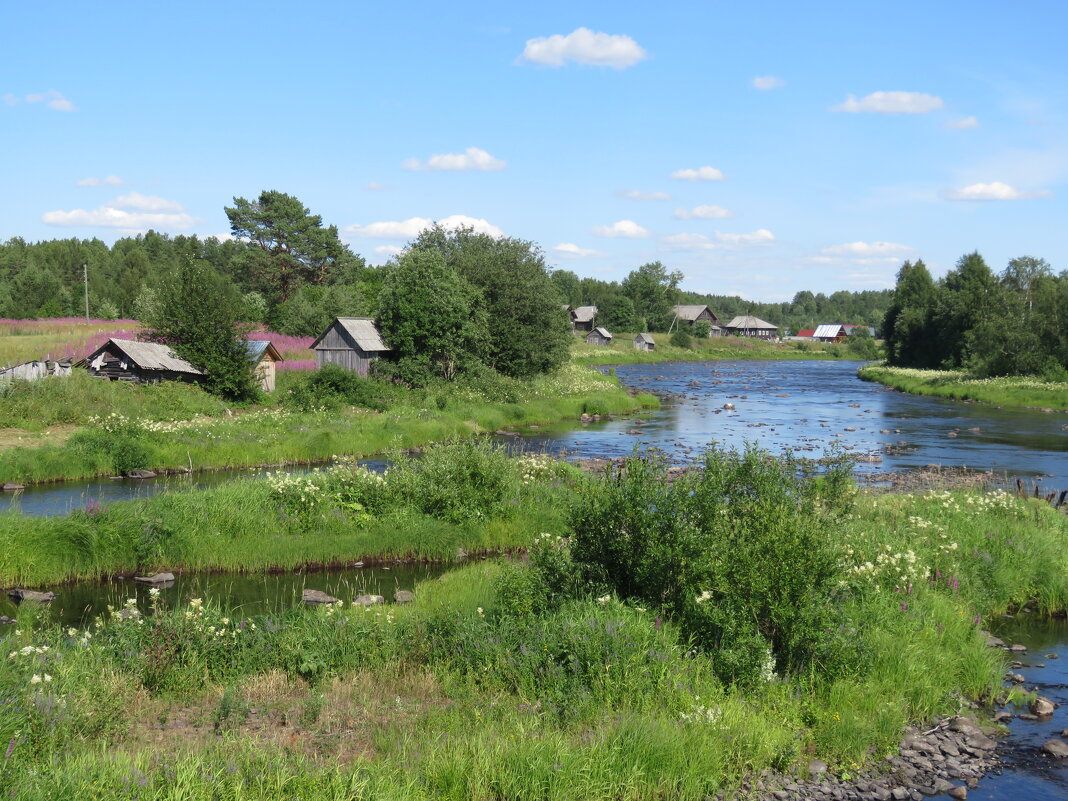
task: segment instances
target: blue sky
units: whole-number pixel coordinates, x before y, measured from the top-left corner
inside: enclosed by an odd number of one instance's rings
[[[1058,270],[1068,268],[1065,228],[1068,169],[1068,61],[1061,40],[1068,21],[1068,3],[1003,2],[871,3],[543,3],[379,4],[344,2],[9,4],[3,15],[9,33],[0,52],[0,238],[116,237],[150,228],[171,233],[227,234],[224,205],[270,188],[296,195],[372,263],[381,263],[428,220],[462,222],[540,243],[552,264],[581,274],[615,280],[654,258],[685,273],[685,289],[781,301],[801,289],[827,291],[889,287],[903,258],[922,258],[940,275],[963,253],[978,249],[996,271],[1017,255],[1045,256]]]

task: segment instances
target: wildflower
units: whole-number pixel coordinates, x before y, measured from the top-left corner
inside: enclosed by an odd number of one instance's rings
[[[41,676],[37,674],[33,674],[30,680],[30,683],[35,685],[40,684],[42,680]]]
[[[484,611],[482,607],[477,607],[476,611],[479,616],[480,617],[484,617]]]
[[[154,588],[149,589],[149,594],[150,598],[154,599],[158,599],[160,597],[161,591],[159,588],[152,587]]]
[[[696,603],[701,604],[706,602],[713,597],[713,593],[709,590],[704,590],[701,594],[696,597]]]
[[[43,681],[46,683],[50,683],[52,680],[52,676],[47,673],[43,675]]]

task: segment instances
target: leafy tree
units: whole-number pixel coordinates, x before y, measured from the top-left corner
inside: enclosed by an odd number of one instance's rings
[[[180,264],[176,272],[163,281],[156,300],[146,307],[150,317],[141,321],[149,327],[147,335],[150,340],[169,345],[175,352],[206,374],[205,388],[214,394],[237,401],[251,400],[259,395],[252,362],[245,343],[250,327],[240,322],[244,309],[243,300],[235,288],[200,260],[189,259]]]
[[[702,320],[694,323],[692,327],[692,333],[695,339],[706,339],[710,337],[712,328],[711,324],[707,321]]]
[[[488,338],[486,316],[479,291],[448,265],[440,252],[430,249],[413,249],[402,256],[386,275],[379,303],[377,322],[384,339],[396,356],[398,376],[413,384],[424,384],[431,376],[451,380],[461,371],[478,363],[485,352]]]
[[[935,337],[941,366],[948,368],[964,367],[969,358],[966,347],[969,341],[968,332],[996,313],[1000,288],[996,279],[978,251],[961,257],[955,268],[949,271],[942,282],[934,315]]]
[[[605,308],[603,320],[605,326],[611,331],[622,331],[626,332],[637,331],[638,327],[633,303],[629,298],[621,294],[615,294]]]
[[[264,190],[254,202],[235,196],[234,206],[225,208],[234,237],[249,240],[252,246],[247,252],[248,265],[276,301],[285,302],[302,284],[327,284],[331,274],[352,267],[357,259],[339,238],[336,226],[323,227],[321,215],[313,215],[296,197],[273,190]]]
[[[531,242],[509,237],[495,237],[478,233],[468,227],[451,231],[437,225],[423,231],[410,247],[409,251],[424,250],[437,251],[445,263],[480,291],[483,299],[489,333],[485,359],[489,366],[507,375],[522,377],[548,372],[561,366],[568,358],[571,339],[570,328],[539,248]]]
[[[358,287],[344,284],[336,284],[327,287],[306,285],[297,290],[291,298],[278,306],[271,317],[274,329],[280,332],[294,336],[319,336],[336,316],[360,316],[368,310]]]
[[[672,318],[671,309],[676,300],[678,285],[684,275],[678,271],[668,272],[666,268],[660,261],[645,264],[628,274],[622,284],[622,292],[632,301],[637,316],[645,319],[647,330],[667,330]]]
[[[851,355],[864,360],[874,360],[879,358],[879,348],[867,327],[859,327],[854,329],[848,338],[847,348]]]
[[[933,279],[922,260],[914,262],[905,261],[898,273],[896,286],[891,303],[882,322],[882,328],[887,350],[888,362],[899,366],[932,367],[937,365],[938,359],[933,340],[932,321],[937,292]]]
[[[573,272],[565,270],[557,270],[551,273],[552,281],[560,296],[561,303],[573,305],[583,305],[581,282],[577,275]]]

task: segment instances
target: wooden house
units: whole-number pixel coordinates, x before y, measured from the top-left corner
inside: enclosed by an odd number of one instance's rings
[[[596,306],[580,306],[571,308],[569,312],[573,330],[577,332],[589,332],[593,330],[595,320],[598,310]]]
[[[707,305],[677,305],[673,307],[675,322],[681,328],[683,323],[692,329],[697,322],[707,322],[711,327],[710,336],[723,336],[723,329],[717,317]]]
[[[115,380],[143,383],[153,383],[165,380],[176,380],[190,382],[199,382],[205,374],[177,354],[167,345],[112,338],[84,359],[79,361],[76,366],[85,366],[92,376]]]
[[[586,343],[591,345],[604,346],[610,345],[613,338],[612,334],[602,327],[595,327],[586,337]]]
[[[739,315],[723,326],[724,331],[730,335],[766,339],[775,339],[778,335],[778,327],[752,315]]]
[[[320,369],[327,364],[333,364],[361,375],[367,375],[372,362],[379,358],[389,350],[382,339],[373,319],[362,317],[337,317],[310,347],[316,352],[316,364]]]
[[[251,340],[246,343],[249,355],[255,366],[255,375],[261,389],[266,392],[274,391],[276,384],[276,363],[284,360],[270,341]]]
[[[633,345],[634,349],[642,351],[651,351],[655,350],[655,342],[652,335],[648,333],[638,333],[633,340]]]

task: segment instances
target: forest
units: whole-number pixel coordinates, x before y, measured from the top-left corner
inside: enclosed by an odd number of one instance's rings
[[[326,226],[294,196],[267,190],[253,201],[235,197],[234,206],[226,209],[234,239],[148,233],[119,238],[110,246],[99,239],[61,239],[31,243],[17,237],[0,244],[0,317],[16,319],[86,315],[82,265],[87,265],[89,316],[96,318],[142,318],[163,281],[189,259],[201,260],[242,296],[246,321],[267,324],[284,334],[316,336],[335,315],[377,315],[380,291],[391,266],[373,267],[341,241],[335,226]],[[688,292],[681,289],[682,274],[656,262],[635,267],[621,282],[581,277],[566,269],[551,269],[537,244],[509,239],[524,246],[551,277],[561,303],[598,306],[598,322],[615,331],[666,330],[671,323],[670,307],[676,303],[706,303],[724,321],[738,314],[751,313],[793,332],[825,321],[879,326],[890,303],[890,290],[824,293],[798,292],[789,303],[761,303],[735,297]]]

